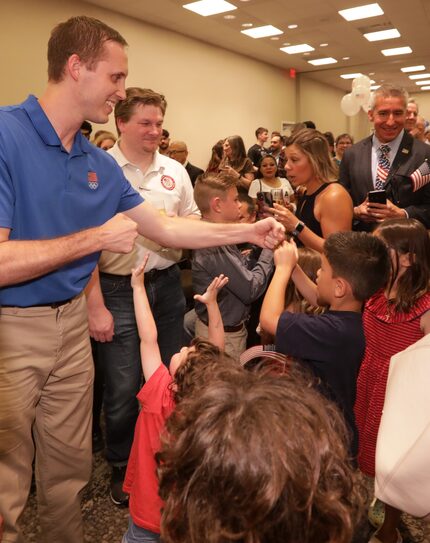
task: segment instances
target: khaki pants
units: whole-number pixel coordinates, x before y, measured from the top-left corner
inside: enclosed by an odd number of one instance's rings
[[[44,541],[51,543],[82,543],[83,535],[80,502],[80,492],[89,480],[91,469],[91,433],[93,366],[89,339],[85,298],[81,295],[70,303],[55,309],[48,307],[0,308],[0,513],[4,518],[5,525],[2,543],[9,542],[23,543],[24,539],[18,523],[28,497],[32,474],[32,462],[35,454],[35,472],[39,513]]]
[[[234,359],[239,360],[240,355],[246,350],[247,330],[244,324],[242,329],[236,332],[225,332],[225,352]],[[208,327],[197,317],[195,327],[195,336],[200,337],[204,339],[208,339]]]

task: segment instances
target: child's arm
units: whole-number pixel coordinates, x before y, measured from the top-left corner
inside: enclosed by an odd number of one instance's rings
[[[153,316],[149,304],[144,284],[144,269],[149,256],[147,253],[142,262],[137,268],[132,270],[131,284],[133,288],[133,297],[135,314],[140,340],[140,349],[142,368],[145,380],[147,381],[162,363],[160,352],[157,341],[157,330]]]
[[[260,314],[260,323],[262,328],[270,334],[275,335],[279,319],[284,310],[285,302],[285,292],[292,273],[296,266],[298,258],[297,252],[297,248],[294,241],[284,241],[274,252],[275,272],[264,298]]]
[[[301,268],[297,265],[291,275],[293,281],[296,287],[302,296],[308,301],[310,305],[314,306],[318,306],[317,286],[304,272]]]
[[[208,316],[208,340],[215,345],[221,350],[224,350],[224,329],[221,315],[217,301],[217,297],[219,290],[227,284],[228,280],[229,279],[222,274],[213,279],[203,295],[195,295],[194,299],[206,305]]]

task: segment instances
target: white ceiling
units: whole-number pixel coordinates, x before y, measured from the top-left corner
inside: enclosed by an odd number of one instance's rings
[[[376,0],[384,11],[384,15],[347,23],[338,13],[339,10],[374,2],[374,0],[228,0],[239,9],[228,13],[236,16],[234,20],[225,20],[224,14],[203,17],[184,9],[181,5],[192,0],[86,0],[91,3],[144,21],[286,69],[295,68],[298,73],[305,73],[312,78],[346,91],[351,91],[351,81],[345,81],[339,77],[341,73],[356,72],[367,74],[378,84],[384,81],[403,86],[410,92],[419,92],[419,87],[400,71],[400,67],[424,64],[430,74],[430,47],[428,43],[430,27],[430,0]],[[277,41],[269,38],[253,39],[240,33],[242,23],[251,23],[255,26],[270,24],[284,31]],[[399,30],[401,38],[368,43],[362,33],[395,27]],[[289,55],[279,50],[286,42],[292,45],[307,43],[316,49],[308,55],[299,54]],[[412,54],[384,57],[380,50],[405,45],[412,47]],[[306,61],[322,57],[334,57],[339,62],[322,68],[313,66]],[[288,29],[289,24],[297,24],[299,28],[292,30]],[[320,43],[328,43],[327,47],[320,47]],[[347,55],[351,60],[342,60]]]

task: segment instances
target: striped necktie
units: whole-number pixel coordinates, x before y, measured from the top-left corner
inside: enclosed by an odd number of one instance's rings
[[[380,190],[384,189],[384,185],[389,173],[390,166],[389,153],[391,149],[388,145],[384,144],[377,149],[379,154],[378,159],[377,169],[375,183],[375,189]]]

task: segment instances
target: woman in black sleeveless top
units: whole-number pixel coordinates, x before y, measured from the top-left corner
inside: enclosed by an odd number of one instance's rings
[[[335,181],[337,177],[337,171],[330,156],[328,144],[324,136],[318,131],[311,129],[303,129],[294,134],[287,142],[285,152],[287,160],[285,167],[289,181],[299,194],[296,215],[276,203],[271,211],[275,216],[296,239],[302,244],[322,252],[324,241],[332,232],[352,230],[353,204],[347,191]]]

